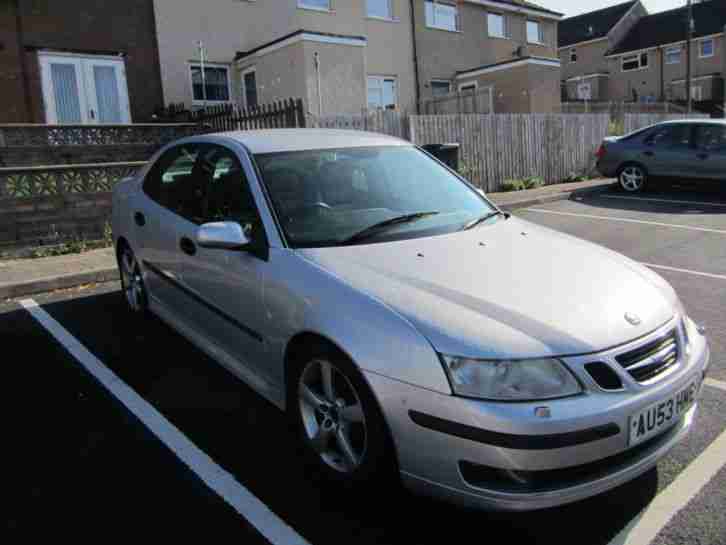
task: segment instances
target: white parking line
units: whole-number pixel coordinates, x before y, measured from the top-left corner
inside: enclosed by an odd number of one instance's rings
[[[692,500],[698,493],[716,474],[726,462],[726,432],[723,432],[718,438],[705,449],[703,453],[690,464],[667,488],[657,495],[649,505],[636,517],[611,541],[608,545],[648,545],[676,514]]]
[[[717,274],[691,270],[661,265],[652,264],[643,262],[640,263],[646,266],[657,269],[661,269],[676,272],[684,273],[706,277],[719,279],[726,280],[726,275],[721,275]]]
[[[726,382],[725,382],[710,378],[706,378],[704,382],[705,382],[706,385],[726,391]]]
[[[686,225],[665,223],[609,216],[595,215],[575,213],[555,211],[551,210],[535,208],[525,208],[526,211],[566,216],[581,217],[583,218],[616,221],[639,224],[651,225],[672,228],[714,233],[726,235],[726,230],[715,229]]]
[[[619,195],[599,195],[600,197],[614,199],[633,200],[651,202],[683,204],[702,206],[722,207],[726,207],[726,203],[719,203],[695,201],[683,200],[665,199],[646,197],[623,196]]]
[[[273,545],[309,545],[307,541],[282,520],[229,473],[217,464],[153,407],[118,377],[90,352],[60,324],[55,320],[32,299],[20,300],[21,305],[90,373],[211,489],[248,521]]]

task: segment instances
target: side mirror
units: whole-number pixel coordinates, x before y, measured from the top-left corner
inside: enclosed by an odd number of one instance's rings
[[[204,248],[217,249],[238,250],[247,247],[251,242],[240,225],[235,222],[225,221],[227,222],[219,222],[207,223],[200,226],[197,231],[196,238],[197,245]]]

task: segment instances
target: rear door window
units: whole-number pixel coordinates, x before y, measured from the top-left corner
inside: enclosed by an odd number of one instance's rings
[[[658,148],[687,148],[691,146],[692,140],[692,126],[685,124],[670,124],[655,128],[643,141],[646,145]]]
[[[710,153],[726,154],[726,126],[717,125],[699,125],[697,129],[696,145],[699,150]]]
[[[205,197],[204,179],[195,167],[199,153],[199,145],[193,144],[175,146],[167,151],[157,162],[146,177],[143,187],[145,193],[157,203],[184,218],[198,224],[203,221],[204,211],[203,204]]]

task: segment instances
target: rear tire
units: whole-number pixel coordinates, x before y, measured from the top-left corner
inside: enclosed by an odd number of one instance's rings
[[[306,355],[292,362],[289,371],[287,401],[288,413],[302,447],[307,465],[324,478],[342,486],[360,488],[394,475],[395,459],[393,446],[381,412],[369,387],[359,371],[347,358],[332,346],[321,343],[307,351]]]
[[[645,189],[648,179],[648,174],[645,168],[641,165],[633,163],[629,163],[621,167],[618,173],[618,181],[620,189],[628,193],[637,193],[642,191]]]
[[[122,292],[126,306],[130,314],[138,316],[148,316],[148,297],[140,267],[133,252],[127,243],[121,242],[117,253],[118,265],[120,273]]]

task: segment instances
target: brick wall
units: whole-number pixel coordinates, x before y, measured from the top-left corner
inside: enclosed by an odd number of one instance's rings
[[[45,123],[37,50],[42,49],[60,50],[88,54],[124,54],[132,119],[135,123],[149,121],[154,110],[163,105],[153,6],[153,0],[5,0],[0,3],[0,95],[0,122]]]

